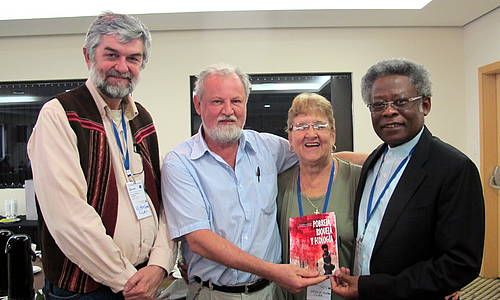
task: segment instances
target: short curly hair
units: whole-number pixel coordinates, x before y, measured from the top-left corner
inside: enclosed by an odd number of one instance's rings
[[[407,76],[419,95],[426,97],[431,97],[431,85],[430,74],[424,66],[405,59],[391,59],[387,60],[384,60],[377,63],[369,68],[361,81],[361,89],[363,101],[368,105],[372,99],[372,90],[374,82],[381,77],[392,75],[400,75]]]

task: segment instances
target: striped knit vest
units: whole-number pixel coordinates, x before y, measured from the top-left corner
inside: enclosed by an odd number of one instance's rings
[[[87,184],[87,203],[92,206],[101,217],[107,234],[113,238],[117,217],[118,195],[115,177],[103,122],[98,109],[87,87],[84,85],[71,91],[56,96],[65,110],[69,123],[77,137],[77,145],[80,157],[80,164],[85,176]],[[93,291],[101,286],[64,255],[50,234],[45,224],[42,214],[38,209],[40,231],[43,253],[42,259],[45,277],[58,287],[72,292],[85,293]],[[161,212],[160,170],[157,135],[150,115],[140,104],[136,103],[139,114],[129,122],[136,147],[142,158],[145,180],[144,184],[146,192],[150,198],[157,213]]]

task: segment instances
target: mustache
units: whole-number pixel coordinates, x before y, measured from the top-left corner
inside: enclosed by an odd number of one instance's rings
[[[115,70],[109,70],[106,74],[106,76],[110,76],[117,77],[125,79],[131,80],[132,76],[131,76],[130,72],[126,72],[122,73]]]
[[[232,115],[230,116],[226,116],[218,117],[217,120],[218,122],[223,121],[237,121],[237,120],[236,116]]]

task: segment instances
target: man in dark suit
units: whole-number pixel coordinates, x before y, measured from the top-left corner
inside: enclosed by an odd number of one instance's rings
[[[334,292],[348,298],[371,299],[443,299],[471,281],[478,275],[481,266],[484,238],[484,205],[481,184],[477,169],[472,161],[458,150],[433,136],[424,124],[424,118],[431,110],[431,85],[428,72],[422,66],[406,60],[397,59],[380,62],[371,67],[362,80],[362,96],[370,111],[374,130],[384,143],[371,153],[363,167],[356,197],[354,231],[356,235],[356,251],[353,276],[349,276],[348,269],[342,268],[332,280],[332,288]]]

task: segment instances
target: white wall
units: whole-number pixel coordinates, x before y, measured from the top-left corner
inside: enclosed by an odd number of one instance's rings
[[[464,29],[464,51],[465,83],[465,107],[466,117],[464,120],[466,132],[465,131],[464,149],[475,161],[479,166],[480,158],[480,140],[479,117],[479,101],[478,78],[478,68],[483,66],[500,60],[500,8],[499,8],[466,26]]]
[[[370,65],[381,59],[393,57],[405,57],[426,65],[431,72],[434,85],[432,112],[426,121],[433,133],[466,152],[471,152],[467,143],[475,138],[467,136],[472,125],[463,121],[471,113],[465,102],[464,53],[464,30],[460,28],[319,28],[315,29],[280,29],[165,31],[153,32],[153,49],[152,58],[145,70],[135,95],[150,111],[155,119],[160,139],[161,152],[164,153],[189,136],[189,75],[195,74],[203,67],[214,62],[226,62],[238,65],[245,71],[250,73],[269,72],[319,72],[336,71],[353,73],[353,97],[354,145],[356,151],[371,151],[379,142],[372,129],[368,111],[362,102],[359,91],[360,79]],[[87,77],[81,51],[83,35],[0,38],[0,55],[2,62],[0,81],[78,78]],[[0,200],[13,191],[0,190]],[[17,196],[20,201],[25,197]]]

